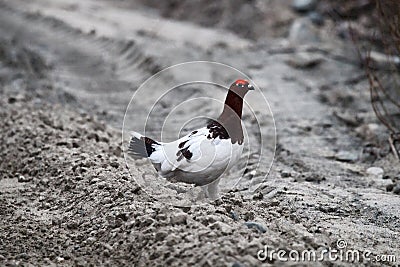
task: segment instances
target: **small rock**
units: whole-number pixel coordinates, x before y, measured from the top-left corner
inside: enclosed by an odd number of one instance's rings
[[[378,167],[372,167],[368,168],[366,172],[367,172],[367,174],[377,177],[378,177],[382,178],[384,173],[384,170],[382,168]]]
[[[335,159],[338,161],[347,162],[353,162],[357,161],[358,157],[358,155],[354,153],[346,151],[340,151],[335,155]]]
[[[203,219],[202,217],[201,223],[202,221],[203,225],[207,225],[206,226],[216,222],[219,220],[218,216],[214,215],[209,215],[205,216]]]
[[[103,252],[103,256],[105,257],[109,257],[110,255],[110,251],[107,249],[106,248]]]
[[[177,244],[177,243],[179,239],[175,234],[171,234],[167,236],[166,241],[166,245],[168,246],[172,246],[176,244]]]
[[[386,191],[389,192],[393,191],[393,190],[395,186],[395,184],[388,184],[386,187]]]
[[[22,254],[18,254],[17,257],[17,258],[21,259],[25,259],[26,260],[30,258],[28,254],[26,253],[20,253]]]
[[[298,12],[305,12],[312,11],[316,6],[316,0],[293,0],[291,5],[294,10]]]
[[[8,103],[11,104],[15,103],[17,100],[15,97],[12,96],[8,98]]]
[[[99,142],[100,138],[98,134],[96,133],[91,133],[87,135],[88,140],[89,139],[93,139],[97,141],[95,142]]]
[[[234,262],[236,263],[233,263],[232,267],[243,267],[246,265],[243,265],[243,264],[239,262]]]
[[[151,225],[155,222],[155,220],[149,217],[144,219],[142,219],[144,220],[140,222],[140,226],[143,227],[147,227]]]
[[[156,241],[163,241],[168,234],[167,233],[163,231],[160,231],[156,233],[155,236]]]
[[[187,215],[184,213],[177,213],[179,214],[175,214],[171,215],[170,219],[170,223],[174,225],[177,224],[186,224],[187,222]]]
[[[93,178],[90,182],[90,184],[94,184],[100,181],[100,179],[96,177],[97,178]]]
[[[320,13],[313,11],[309,13],[308,16],[313,23],[318,26],[322,26],[324,23],[324,18]]]
[[[118,146],[113,150],[113,154],[118,157],[120,157],[122,153],[122,151],[120,147]]]
[[[70,144],[66,141],[60,141],[55,144],[58,146],[67,146]]]
[[[227,224],[220,221],[216,222],[209,227],[212,229],[218,230],[222,233],[226,235],[231,233],[233,231],[232,227]]]
[[[267,231],[265,227],[262,225],[256,222],[245,222],[245,224],[248,228],[255,229],[262,233],[265,233]]]
[[[394,56],[389,56],[386,54],[375,51],[370,51],[368,54],[371,66],[378,69],[383,69],[388,70],[392,69],[393,65],[399,67],[400,65],[400,57]]]
[[[294,54],[292,57],[285,61],[288,65],[294,68],[301,69],[312,68],[320,64],[323,60],[323,59],[320,55],[308,53],[297,53],[299,54]]]
[[[326,177],[324,177],[319,174],[314,172],[310,172],[310,173],[303,174],[305,175],[305,181],[310,182],[320,182],[326,179],[324,178]]]
[[[230,215],[234,221],[238,221],[239,219],[239,217],[236,212],[232,211],[231,210]]]
[[[154,219],[150,218],[145,218],[141,223],[140,225],[146,227],[152,225],[155,221]]]
[[[398,183],[393,189],[393,193],[400,195],[400,183]]]
[[[120,219],[124,221],[127,221],[129,218],[127,214],[127,213],[122,212],[120,213],[115,217],[118,219]]]
[[[162,213],[158,213],[160,214],[157,214],[156,219],[159,221],[166,221],[167,219],[167,215]]]
[[[102,181],[98,183],[97,186],[99,189],[102,189],[106,187],[107,183],[103,181]]]
[[[22,182],[28,182],[32,180],[32,178],[30,177],[26,177],[22,175],[21,174],[18,178],[18,182],[24,183]]]
[[[253,200],[262,200],[264,196],[262,192],[258,192],[257,194],[253,195]]]
[[[291,177],[291,172],[287,170],[282,170],[281,172],[281,176],[282,178],[286,178]]]
[[[102,136],[104,137],[100,137],[99,141],[106,143],[109,143],[109,138]]]
[[[375,123],[371,123],[367,124],[363,124],[356,128],[355,131],[357,134],[358,135],[364,139],[369,140],[374,140],[377,136],[378,135],[381,128],[381,126]]]
[[[77,148],[81,146],[79,142],[73,141],[72,142],[72,146],[73,148]]]
[[[49,183],[49,179],[45,178],[44,178],[40,180],[40,184],[47,186]]]
[[[319,37],[317,28],[313,25],[309,18],[300,18],[295,20],[291,26],[289,33],[289,40],[292,45],[306,45],[315,44],[320,42],[320,37]]]
[[[119,167],[119,163],[117,162],[111,162],[110,165],[111,166],[115,168],[118,168]]]

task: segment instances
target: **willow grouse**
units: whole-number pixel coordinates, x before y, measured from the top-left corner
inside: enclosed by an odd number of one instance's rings
[[[223,111],[217,120],[212,120],[204,127],[193,131],[189,134],[175,141],[167,143],[159,142],[133,131],[128,150],[129,154],[135,158],[149,158],[157,171],[161,176],[172,182],[182,182],[202,186],[206,197],[213,199],[218,199],[218,185],[221,175],[232,167],[239,159],[242,153],[244,137],[241,121],[243,102],[243,98],[249,90],[254,90],[254,88],[247,80],[236,80],[230,87],[225,102]]]

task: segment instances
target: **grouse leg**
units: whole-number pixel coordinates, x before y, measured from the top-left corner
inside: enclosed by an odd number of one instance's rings
[[[205,185],[207,193],[206,196],[212,200],[215,200],[219,198],[218,187],[219,181],[220,183],[220,178],[219,178],[214,181],[210,183],[206,186]]]

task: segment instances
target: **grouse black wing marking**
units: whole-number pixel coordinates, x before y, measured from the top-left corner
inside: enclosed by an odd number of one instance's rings
[[[209,135],[206,137],[209,139],[214,139],[218,137],[221,139],[229,139],[230,137],[226,129],[218,122],[214,120],[210,120],[212,121],[207,124],[207,129],[209,129]]]
[[[181,142],[178,146],[179,148],[183,148],[185,144],[186,144],[188,140]]]
[[[182,160],[184,156],[187,160],[190,160],[192,158],[193,154],[189,149],[190,146],[183,148],[185,145],[189,140],[188,140],[181,142],[178,146],[178,148],[182,148],[177,152],[176,156],[178,156],[177,160],[178,162]]]
[[[189,147],[186,148],[181,150],[182,155],[188,160],[190,160],[192,158],[193,154],[189,149]]]

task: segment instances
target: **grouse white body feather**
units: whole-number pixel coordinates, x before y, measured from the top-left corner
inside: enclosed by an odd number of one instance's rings
[[[148,158],[155,166],[160,175],[173,181],[177,181],[196,184],[201,186],[210,183],[220,176],[223,172],[229,170],[237,161],[242,153],[243,146],[237,143],[232,144],[230,139],[222,139],[218,137],[211,139],[207,138],[209,131],[205,126],[173,142],[167,143],[158,142],[150,145],[154,150]],[[137,133],[132,133],[133,137],[141,138],[144,137]]]

